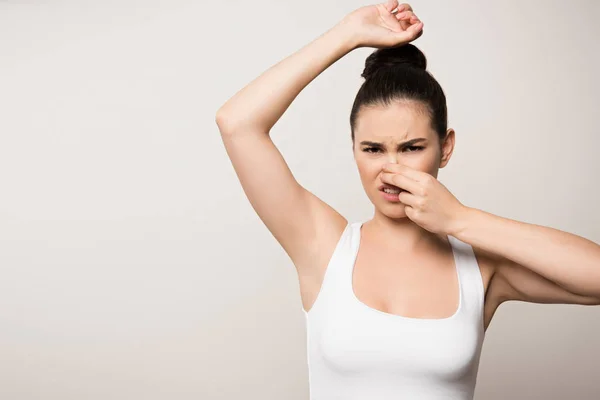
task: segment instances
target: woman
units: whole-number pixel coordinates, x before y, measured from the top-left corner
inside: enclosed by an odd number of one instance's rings
[[[439,170],[448,164],[455,144],[455,130],[447,128],[446,98],[438,82],[426,71],[426,57],[410,42],[422,35],[424,26],[409,5],[391,1],[356,9],[319,38],[266,71],[222,106],[216,118],[226,149],[246,194],[258,215],[291,258],[297,270],[307,324],[308,354],[311,399],[472,399],[484,333],[500,303],[513,300],[543,303],[600,304],[600,246],[579,236],[546,227],[505,219],[462,204],[436,178]],[[352,223],[297,183],[269,136],[269,131],[302,89],[334,62],[359,46],[378,48],[366,60],[363,83],[357,95],[350,116],[354,156],[365,191],[376,208],[372,220]]]

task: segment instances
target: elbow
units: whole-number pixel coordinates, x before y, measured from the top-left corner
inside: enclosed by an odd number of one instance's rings
[[[229,111],[226,111],[222,108],[217,111],[215,115],[215,121],[219,129],[222,136],[229,136],[235,134],[239,134],[243,132],[269,132],[269,129],[265,128],[262,124],[258,124],[256,120],[253,120],[244,115],[238,115]]]
[[[215,115],[215,121],[217,125],[222,136],[225,135],[230,135],[244,131],[254,131],[261,130],[254,126],[254,122],[249,120],[243,116],[236,115],[236,114],[229,111],[226,111],[222,108],[217,111]]]
[[[232,125],[233,119],[222,107],[215,113],[215,121],[222,135],[230,132],[233,130]]]

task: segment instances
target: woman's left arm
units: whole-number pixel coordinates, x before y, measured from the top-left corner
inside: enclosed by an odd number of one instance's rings
[[[576,235],[549,227],[521,222],[497,216],[478,209],[464,206],[463,211],[451,235],[464,242],[500,256],[492,284],[496,281],[505,286],[502,291],[507,294],[504,300],[516,300],[546,303],[573,303],[591,305],[600,305],[600,245]]]
[[[543,303],[600,304],[600,245],[579,236],[552,228],[503,218],[478,209],[465,206],[440,182],[430,174],[399,163],[387,163],[382,166],[381,181],[405,189],[397,197],[404,206],[407,217],[422,227],[432,232],[447,234],[493,255],[494,261],[494,272],[487,291],[496,293],[501,301],[514,300]]]

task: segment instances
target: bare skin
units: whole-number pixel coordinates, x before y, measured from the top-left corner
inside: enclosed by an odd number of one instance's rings
[[[453,256],[448,239],[439,238],[416,249],[402,252],[395,250],[379,240],[380,232],[372,231],[374,219],[363,224],[359,249],[354,269],[352,284],[355,295],[360,301],[372,308],[391,314],[414,318],[445,318],[453,315],[458,306],[458,284]],[[301,298],[304,310],[309,312],[318,295],[326,268],[338,240],[348,221],[340,215],[329,223],[336,226],[337,232],[322,244],[322,252],[318,254],[314,261],[315,268],[308,274],[299,273]],[[502,300],[497,296],[490,296],[488,288],[495,269],[495,258],[474,247],[486,294],[484,314],[484,326],[486,330]],[[308,271],[307,267],[297,271]]]
[[[318,295],[326,267],[347,221],[343,216],[297,183],[278,150],[269,138],[269,131],[301,90],[325,69],[353,49],[366,46],[378,48],[408,43],[423,34],[423,24],[414,13],[410,5],[391,1],[355,10],[322,36],[274,66],[241,90],[218,111],[216,120],[221,132],[226,149],[250,202],[266,226],[292,259],[298,273],[302,305],[309,312]],[[375,218],[363,225],[361,243],[352,283],[357,297],[366,304],[389,313],[415,317],[443,317],[453,313],[457,306],[458,288],[452,255],[447,239],[420,228],[408,219],[400,207],[387,204],[377,190],[377,175],[381,170],[381,164],[396,156],[396,152],[379,160],[364,152],[360,145],[354,145],[354,154],[365,190],[375,206]],[[436,175],[440,162],[439,142],[434,133],[427,129],[428,122],[424,115],[410,112],[420,110],[409,105],[404,108],[405,124],[416,132],[429,138],[427,156],[400,153],[399,157],[413,161],[412,166]],[[368,134],[377,128],[378,112],[394,118],[387,110],[370,109],[362,111],[355,141],[385,139],[390,146],[407,138],[405,130],[392,131],[386,127],[387,138],[379,138]],[[486,289],[495,269],[491,259],[477,253]],[[415,288],[427,288],[438,295],[421,302],[408,302],[415,292]],[[494,301],[487,300],[486,327],[495,309]],[[453,130],[447,140],[447,153],[451,153],[454,143]],[[389,287],[394,282],[411,282],[410,290],[403,286]],[[395,293],[393,298],[385,293]]]
[[[353,275],[353,288],[357,298],[370,307],[388,313],[407,317],[437,319],[452,316],[458,308],[459,290],[453,253],[446,235],[429,232],[407,218],[403,203],[386,200],[379,189],[382,182],[380,178],[383,163],[391,162],[404,164],[437,177],[439,170],[449,163],[454,147],[456,133],[450,128],[442,142],[430,126],[430,118],[419,103],[404,101],[385,106],[371,106],[360,111],[355,129],[354,156],[364,189],[375,208],[374,218],[364,223],[361,232],[361,239]],[[319,273],[300,277],[303,307],[308,312],[317,297],[328,261],[347,222],[342,216],[334,216],[336,229],[318,254]],[[479,249],[474,249],[480,269],[486,293],[495,269],[495,259]],[[484,326],[487,328],[501,300],[492,296],[486,299]],[[418,143],[403,145],[409,141],[422,138]]]
[[[451,249],[445,233],[457,231],[473,247],[485,288],[484,327],[488,327],[497,307],[505,301],[515,300],[531,302],[600,305],[600,246],[575,235],[543,227],[511,221],[475,210],[468,210],[467,229],[450,229],[449,225],[457,225],[444,214],[450,206],[453,215],[462,208],[452,195],[443,191],[437,180],[431,180],[450,160],[455,141],[455,131],[449,128],[442,140],[431,130],[428,118],[418,103],[395,102],[387,107],[366,107],[360,110],[355,132],[354,155],[363,186],[375,209],[374,218],[363,225],[361,241],[352,281],[356,297],[367,305],[387,313],[420,318],[444,318],[454,313],[458,304],[458,285]],[[398,4],[397,0],[389,0],[383,3],[362,7],[345,16],[339,23],[312,42],[270,68],[237,93],[217,111],[216,120],[228,155],[252,207],[289,256],[297,270],[304,309],[309,312],[318,295],[327,264],[348,221],[334,209],[298,183],[269,135],[271,129],[300,92],[325,69],[356,48],[401,46],[421,36],[424,26],[408,4]],[[405,208],[382,198],[378,188],[384,180],[403,179],[401,174],[382,173],[382,165],[391,163],[398,170],[408,167],[426,177],[437,195],[444,197],[442,206],[430,197],[429,204],[438,214],[420,215],[434,222],[444,219],[441,229],[426,230],[407,216]],[[425,137],[420,149],[403,145],[406,140]],[[365,140],[380,142],[379,151],[366,150]],[[416,299],[416,291],[428,294]],[[528,241],[527,249],[522,247],[523,241]]]

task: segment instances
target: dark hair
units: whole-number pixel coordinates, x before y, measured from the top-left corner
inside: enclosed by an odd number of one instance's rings
[[[431,126],[437,133],[441,141],[445,137],[447,128],[447,110],[445,94],[436,79],[426,70],[427,62],[425,55],[411,43],[398,47],[379,48],[368,56],[365,62],[365,67],[361,75],[365,79],[357,94],[351,111],[350,120],[352,135],[352,140],[354,144],[354,130],[358,113],[361,106],[378,105],[376,104],[387,105],[396,100],[413,100],[420,101],[425,107],[431,118]]]

